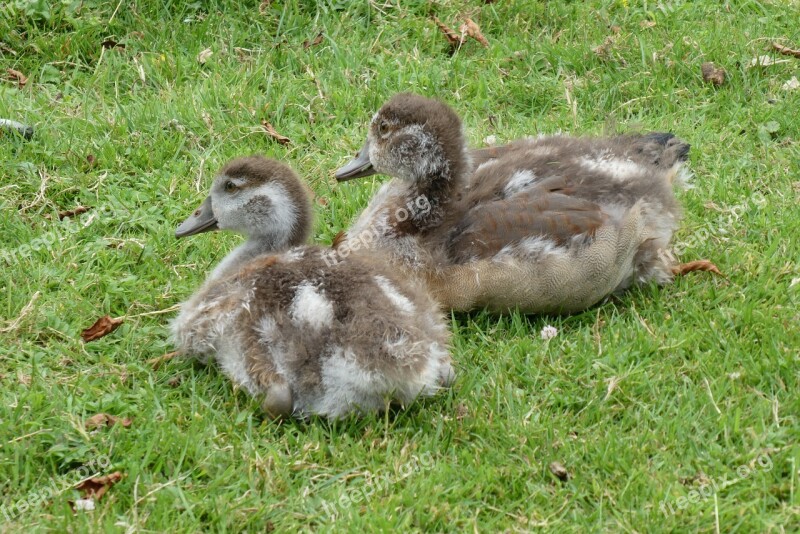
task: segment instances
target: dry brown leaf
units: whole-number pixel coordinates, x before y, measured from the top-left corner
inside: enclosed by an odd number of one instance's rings
[[[305,40],[302,45],[304,49],[308,49],[310,47],[319,45],[323,40],[323,33],[321,32],[312,40]]]
[[[713,62],[706,62],[701,65],[701,71],[703,80],[717,86],[721,85],[725,82],[726,76],[726,71],[721,68],[717,68]]]
[[[675,276],[679,276],[696,271],[704,271],[711,272],[720,276],[724,276],[714,263],[708,260],[697,260],[691,262],[680,264],[672,267],[672,271]]]
[[[28,81],[28,77],[21,72],[14,69],[8,68],[7,72],[10,76],[12,80],[16,81],[20,88],[24,87]]]
[[[643,29],[648,29],[656,26],[656,21],[644,20],[640,22],[640,27]]]
[[[123,478],[123,474],[118,471],[108,475],[91,478],[80,483],[75,486],[75,489],[81,492],[83,498],[90,498],[96,500],[100,500],[110,487],[118,482]]]
[[[101,43],[101,46],[105,49],[119,48],[124,49],[127,47],[124,43],[120,43],[114,40],[115,39],[108,38]]]
[[[555,461],[549,464],[549,469],[552,474],[561,481],[567,481],[569,478],[569,474],[567,470],[561,463]]]
[[[86,212],[91,208],[83,206],[79,206],[71,210],[62,211],[58,213],[58,217],[61,221],[65,218],[71,217],[82,214]]]
[[[272,2],[272,0],[262,0],[259,6],[259,10],[260,14],[264,15]]]
[[[592,49],[595,54],[604,59],[608,58],[616,40],[616,34],[613,34],[606,37],[603,44],[597,46]]]
[[[291,143],[289,138],[278,133],[270,123],[265,120],[262,121],[262,125],[269,136],[276,140],[279,144],[285,145]]]
[[[154,370],[156,370],[165,362],[170,360],[174,358],[180,354],[177,350],[173,352],[167,353],[155,358],[148,360],[147,363],[151,365]]]
[[[326,207],[329,203],[328,199],[327,198],[322,196],[318,196],[317,198],[316,196],[316,202],[319,206]]]
[[[8,46],[4,43],[0,42],[0,51],[6,52],[14,56],[18,55],[16,51]]]
[[[87,430],[91,430],[103,426],[111,426],[119,424],[126,428],[130,427],[132,423],[131,418],[122,418],[104,413],[98,413],[85,421],[84,425]]]
[[[213,52],[210,48],[206,48],[199,53],[197,57],[197,61],[202,65],[203,65],[210,59],[213,54]]]
[[[800,59],[800,49],[792,49],[775,42],[773,42],[772,45],[775,50],[782,54],[792,56]]]
[[[489,43],[487,39],[482,34],[479,26],[473,21],[469,18],[467,18],[460,28],[462,35],[465,34],[481,43],[484,47],[488,47]]]
[[[460,36],[453,30],[447,26],[437,17],[433,14],[432,19],[435,23],[441,32],[446,38],[451,47],[455,48],[462,44],[462,40]]]
[[[103,337],[114,331],[124,322],[124,318],[112,318],[107,315],[100,318],[90,327],[84,330],[81,334],[82,339],[86,342],[90,342]]]

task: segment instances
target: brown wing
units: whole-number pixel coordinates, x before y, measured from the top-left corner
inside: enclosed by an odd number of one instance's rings
[[[508,199],[501,199],[491,202],[482,203],[467,212],[451,235],[449,246],[450,257],[457,263],[465,262],[475,258],[488,258],[500,251],[503,247],[514,244],[525,238],[542,237],[561,245],[578,235],[593,236],[598,227],[605,223],[609,217],[595,203],[556,192],[544,192],[538,187],[525,194],[518,194]]]

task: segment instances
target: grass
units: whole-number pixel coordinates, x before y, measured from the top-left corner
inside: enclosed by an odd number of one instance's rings
[[[0,531],[97,531],[328,531],[610,531],[791,532],[800,528],[799,472],[800,352],[800,91],[781,87],[800,72],[800,60],[771,51],[772,40],[799,49],[798,1],[654,2],[595,0],[587,2],[410,2],[273,1],[260,12],[258,2],[42,2],[0,3],[0,77],[11,67],[30,77],[24,89],[9,79],[0,83],[0,115],[38,128],[31,141],[0,136],[0,329]],[[213,369],[173,360],[154,370],[146,361],[172,350],[166,329],[171,314],[152,314],[185,300],[237,237],[209,234],[177,243],[173,228],[199,203],[216,169],[233,156],[259,152],[286,161],[304,175],[318,196],[315,242],[327,243],[353,220],[381,181],[335,185],[331,172],[360,147],[368,118],[388,96],[403,89],[443,97],[462,115],[473,145],[494,134],[500,142],[536,132],[672,131],[691,142],[695,188],[681,194],[686,219],[676,238],[682,261],[711,258],[728,276],[690,275],[667,287],[643,287],[571,317],[464,315],[452,319],[459,378],[454,389],[396,414],[332,422],[265,422],[256,404]],[[125,473],[90,513],[70,511],[83,466]],[[481,27],[491,47],[470,41],[453,55],[428,16],[431,11],[454,28],[469,14]],[[104,314],[129,317],[118,331],[84,345],[78,333]],[[99,412],[133,418],[132,426],[86,431],[82,421]],[[728,81],[719,88],[702,82],[699,65],[710,60],[727,70]],[[262,119],[293,141],[284,147],[263,134]],[[56,214],[82,204],[94,209],[61,222]],[[760,54],[782,61],[766,68],[747,67]],[[549,472],[552,461],[564,465],[570,478],[562,482]],[[558,337],[544,342],[538,333],[547,323],[558,327]],[[196,56],[207,47],[214,53],[203,65]],[[103,50],[107,38],[126,46]],[[606,55],[592,52],[609,38]],[[321,44],[303,48],[320,32]]]

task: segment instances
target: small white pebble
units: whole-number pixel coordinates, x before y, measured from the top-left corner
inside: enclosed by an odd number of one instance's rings
[[[95,509],[95,501],[92,499],[77,499],[74,504],[75,511],[91,511]]]
[[[792,78],[782,85],[782,90],[787,91],[795,90],[799,88],[800,88],[800,82],[796,76],[793,76]]]
[[[549,340],[557,336],[558,332],[557,328],[552,326],[548,325],[543,327],[540,333],[542,340]]]
[[[488,146],[495,146],[497,141],[497,139],[495,135],[490,135],[483,139],[484,144]]]

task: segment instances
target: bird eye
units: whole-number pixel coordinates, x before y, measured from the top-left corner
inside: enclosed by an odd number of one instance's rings
[[[381,137],[382,136],[386,135],[389,131],[389,125],[387,121],[385,120],[381,120],[378,124],[378,133]]]
[[[231,192],[235,190],[236,186],[233,182],[229,180],[224,185],[224,190],[227,192]]]

